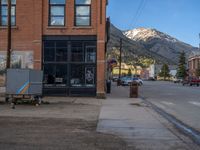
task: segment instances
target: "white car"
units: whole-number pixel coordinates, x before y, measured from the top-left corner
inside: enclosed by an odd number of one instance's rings
[[[139,78],[135,77],[134,79],[133,77],[133,81],[136,81],[139,85],[143,85],[143,80]]]
[[[175,78],[177,77],[173,78],[173,82],[176,83],[182,83],[183,81],[183,79],[181,78]]]

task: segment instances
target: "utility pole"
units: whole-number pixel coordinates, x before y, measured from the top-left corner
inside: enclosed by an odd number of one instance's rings
[[[121,65],[122,61],[121,63],[122,59],[122,38],[120,38],[120,50],[119,63],[119,74],[117,83],[118,87],[120,85],[121,71]]]
[[[199,51],[200,49],[200,32],[199,34]]]
[[[10,66],[11,62],[11,0],[7,0],[8,7],[7,14],[8,14],[7,19],[7,52],[6,67],[7,69],[10,68],[11,64]]]

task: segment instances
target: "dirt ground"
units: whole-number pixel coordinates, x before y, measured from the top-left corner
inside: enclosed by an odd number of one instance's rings
[[[126,143],[121,139],[113,135],[108,135],[96,132],[97,123],[101,105],[101,100],[92,99],[82,99],[52,98],[48,98],[44,100],[49,102],[49,104],[44,104],[38,107],[28,104],[18,104],[14,110],[10,108],[9,104],[0,103],[0,149],[7,150],[14,150],[12,149],[21,150],[30,150],[34,149],[41,150],[84,150],[126,150]]]

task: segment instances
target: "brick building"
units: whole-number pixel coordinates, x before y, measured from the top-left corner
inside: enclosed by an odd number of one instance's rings
[[[105,57],[107,37],[106,30],[106,10],[107,0],[12,0],[12,9],[11,13],[12,17],[12,52],[17,56],[11,59],[20,59],[25,56],[30,57],[28,60],[32,60],[32,65],[34,69],[44,70],[44,80],[43,91],[45,95],[81,96],[90,96],[105,97]],[[1,55],[5,54],[7,47],[7,0],[0,0],[0,49]],[[29,61],[29,65],[26,65],[27,62],[22,62],[28,58],[20,60],[21,67],[27,67],[31,66]],[[19,53],[23,55],[23,57],[17,57]]]
[[[195,52],[197,53],[194,53],[189,56],[188,63],[189,75],[192,76],[196,76],[196,71],[200,65],[200,52]]]

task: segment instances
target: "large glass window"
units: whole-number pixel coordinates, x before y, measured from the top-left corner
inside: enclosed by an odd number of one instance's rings
[[[44,86],[47,87],[62,87],[67,85],[67,65],[65,64],[45,64],[44,67]]]
[[[71,78],[70,83],[72,87],[94,87],[95,85],[95,67],[91,66],[89,66],[81,64],[72,64],[71,67]]]
[[[85,54],[86,52],[85,57],[85,61],[88,63],[95,63],[96,61],[96,47],[94,46],[86,46]]]
[[[49,7],[49,25],[52,26],[64,26],[65,24],[65,1],[67,0],[50,0],[49,3],[50,4]]]
[[[75,0],[75,26],[90,26],[91,24],[91,0]]]
[[[0,0],[0,26],[7,26],[8,24],[8,18],[7,20],[8,16],[8,1],[6,0]],[[14,26],[16,25],[16,0],[11,0],[11,25]]]
[[[47,88],[71,88],[76,89],[85,87],[88,88],[93,88],[93,90],[96,86],[96,42],[92,41],[78,41],[54,40],[53,41],[49,40],[50,41],[44,41],[43,56],[44,81],[44,86]]]
[[[56,44],[56,61],[59,62],[67,62],[68,60],[68,53],[67,42],[65,41],[57,41]]]
[[[67,43],[65,40],[64,42],[60,41],[45,41],[44,44],[44,62],[67,62],[68,60],[68,52]]]
[[[74,62],[83,62],[84,60],[84,50],[83,43],[81,42],[74,42],[72,43],[71,52],[71,61]]]

